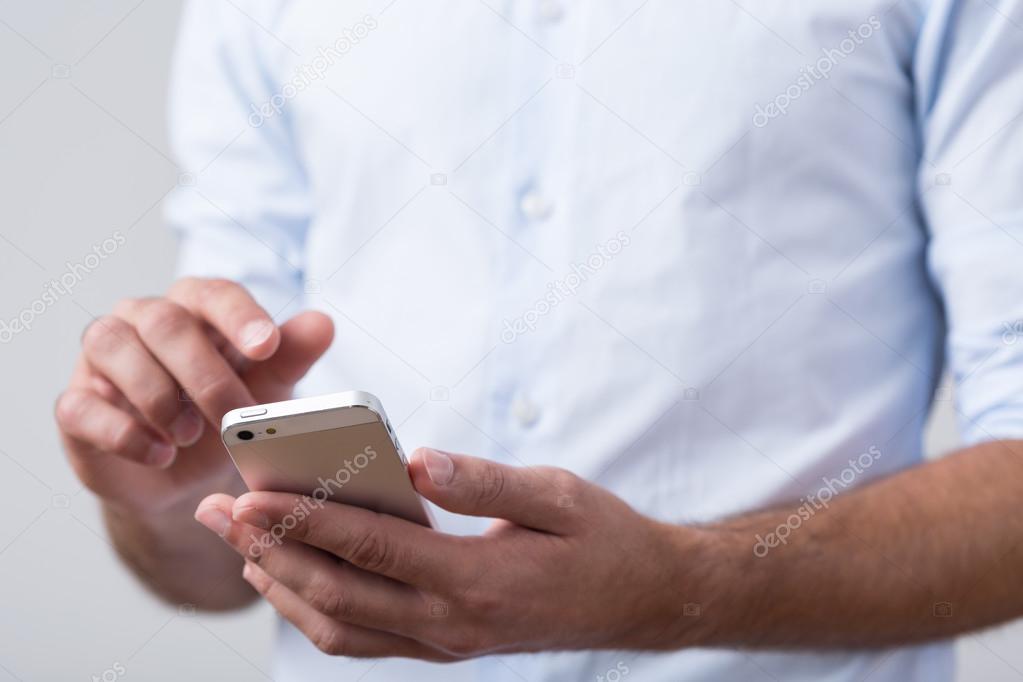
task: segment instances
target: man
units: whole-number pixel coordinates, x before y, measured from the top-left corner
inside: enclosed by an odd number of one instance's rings
[[[962,1],[597,3],[510,0],[502,3],[193,3],[186,13],[175,70],[171,135],[184,175],[168,214],[182,236],[181,278],[163,298],[127,300],[86,331],[81,362],[56,410],[73,466],[103,501],[110,532],[124,560],[162,597],[211,609],[235,609],[262,595],[283,615],[275,679],[603,680],[941,680],[954,675],[949,637],[1023,614],[1020,496],[1023,491],[1023,215],[1017,181],[1023,174],[1023,3]],[[306,371],[304,395],[362,387],[381,396],[405,442],[422,444],[409,469],[418,491],[441,508],[440,533],[336,503],[289,524],[293,495],[244,492],[217,438],[219,418],[232,407],[286,398]],[[951,371],[965,446],[937,462],[922,462],[921,430],[944,365]],[[284,543],[256,553],[250,545],[275,526],[288,528]]]

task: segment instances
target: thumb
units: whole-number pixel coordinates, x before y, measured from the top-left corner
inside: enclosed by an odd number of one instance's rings
[[[306,311],[295,316],[280,326],[280,343],[275,353],[264,361],[253,364],[245,374],[245,379],[253,394],[261,401],[286,399],[294,386],[331,345],[334,333],[333,321],[326,315],[315,311]]]
[[[522,526],[555,533],[572,531],[579,518],[579,499],[587,484],[567,470],[550,467],[514,467],[475,457],[453,454],[428,448],[419,448],[414,453],[408,469],[416,490],[433,503],[451,512],[475,516],[504,519]]]

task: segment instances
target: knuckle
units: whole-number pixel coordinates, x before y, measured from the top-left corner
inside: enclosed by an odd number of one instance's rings
[[[481,652],[483,648],[483,643],[476,628],[467,628],[457,628],[450,630],[442,643],[442,647],[452,654],[459,657],[471,657]]]
[[[193,290],[199,288],[204,281],[203,279],[195,276],[187,276],[177,279],[171,286],[169,292],[175,292],[185,290]]]
[[[479,616],[486,618],[489,614],[493,614],[498,607],[504,602],[501,599],[496,597],[492,592],[482,589],[470,589],[458,599],[460,609],[473,616]]]
[[[313,579],[308,587],[307,598],[308,603],[317,611],[338,620],[348,620],[354,616],[354,609],[350,597],[330,578],[321,578]]]
[[[82,337],[82,345],[88,355],[105,354],[114,352],[127,343],[131,330],[129,325],[118,317],[107,315],[93,321],[85,330]]]
[[[193,328],[195,323],[194,318],[186,309],[179,305],[165,299],[156,299],[144,306],[139,314],[139,330],[145,336],[151,338],[168,336],[173,337]]]
[[[132,298],[127,298],[121,300],[116,303],[113,310],[113,314],[124,319],[132,319],[133,315],[138,311],[143,304],[143,300]]]
[[[234,392],[235,386],[235,376],[225,372],[220,372],[214,375],[204,377],[199,385],[188,391],[189,395],[193,396],[196,402],[202,405],[225,403]]]
[[[311,634],[310,638],[314,645],[323,653],[333,656],[343,655],[345,652],[345,640],[343,631],[341,626],[337,624],[328,622],[316,628]]]
[[[288,530],[288,535],[296,540],[307,544],[311,544],[309,541],[317,535],[318,531],[317,525],[315,519],[316,513],[308,513],[304,514],[295,514],[291,516],[294,518],[294,526]]]
[[[144,394],[135,400],[135,405],[141,413],[160,425],[169,425],[180,411],[180,405],[174,388],[161,381],[157,382],[150,379],[149,386]]]
[[[64,428],[78,424],[83,417],[87,408],[88,398],[88,393],[79,389],[68,389],[59,396],[55,404],[55,416],[58,424]]]
[[[137,426],[130,420],[112,427],[109,438],[109,446],[114,453],[128,453],[133,452],[138,449],[138,445],[141,439],[141,433]]]
[[[102,376],[98,375],[93,375],[89,381],[89,388],[104,400],[112,404],[117,404],[122,396],[119,390],[109,380]]]
[[[476,492],[476,500],[477,504],[485,506],[497,501],[503,494],[506,482],[503,469],[499,466],[489,463],[483,467]]]
[[[374,573],[384,573],[393,566],[394,558],[394,553],[389,544],[378,531],[367,530],[353,540],[349,557],[352,563]]]
[[[582,491],[582,480],[575,474],[565,469],[553,467],[541,469],[541,475],[549,481],[557,490],[560,495],[565,495],[571,497],[576,497]]]
[[[213,278],[205,281],[204,285],[205,293],[211,296],[219,296],[233,293],[239,290],[240,286],[236,283],[230,280],[222,278]]]
[[[194,276],[185,276],[175,281],[168,290],[166,295],[170,300],[183,302],[190,301],[194,301],[203,296],[208,295],[211,291],[211,283],[217,281],[217,278],[209,278]]]

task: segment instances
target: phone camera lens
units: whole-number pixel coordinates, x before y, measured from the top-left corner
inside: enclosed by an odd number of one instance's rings
[[[251,440],[254,436],[253,432],[246,430],[242,430],[237,433],[238,438],[246,441]]]

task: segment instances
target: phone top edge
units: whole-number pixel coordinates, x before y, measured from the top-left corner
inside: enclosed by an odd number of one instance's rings
[[[266,420],[283,418],[291,416],[354,407],[366,408],[377,415],[381,422],[387,423],[387,416],[378,398],[369,392],[358,390],[353,390],[318,396],[300,398],[270,403],[242,407],[231,410],[223,416],[220,432],[222,438],[230,428],[244,424],[255,424]],[[265,412],[247,417],[242,417],[242,413],[249,413],[258,410],[265,410]]]

